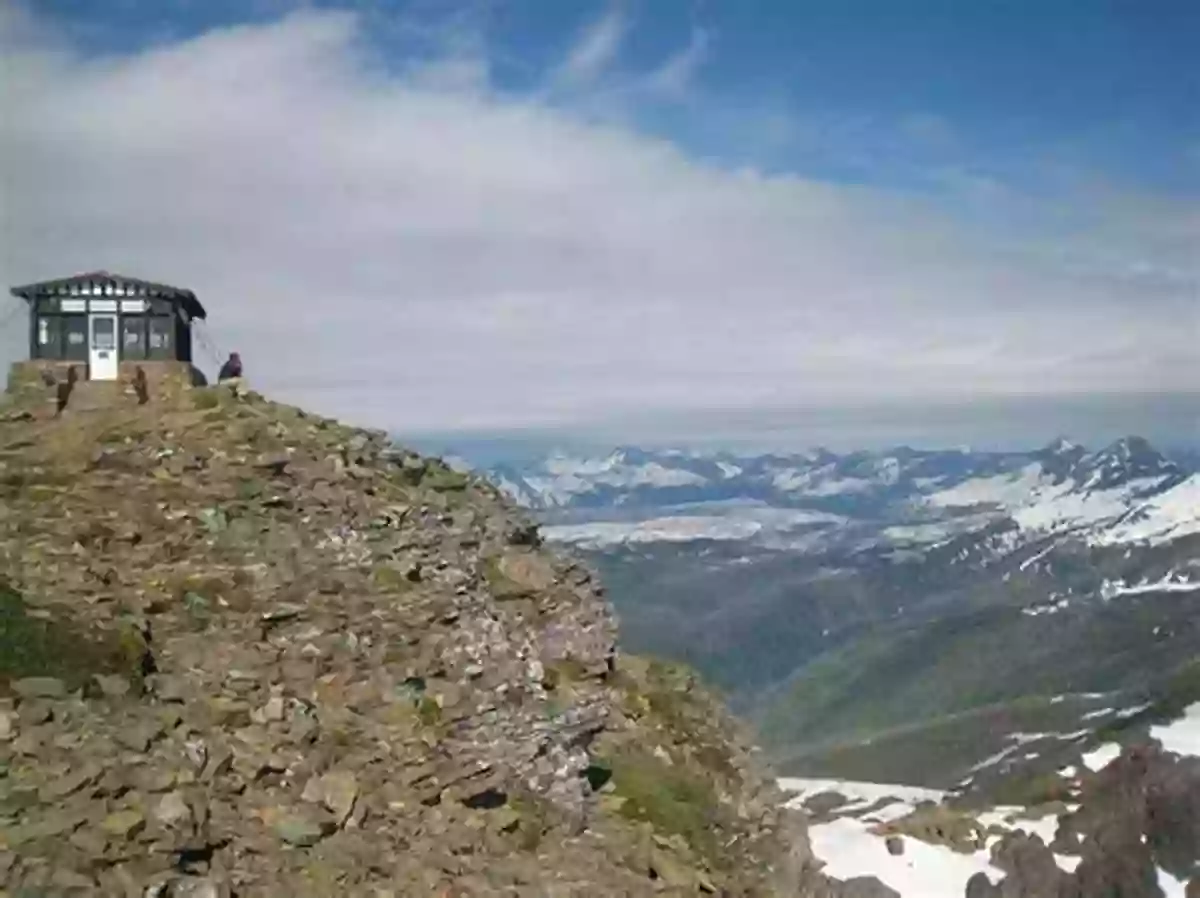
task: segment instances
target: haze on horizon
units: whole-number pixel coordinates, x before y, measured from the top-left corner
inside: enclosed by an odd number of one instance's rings
[[[832,0],[747,9],[732,3],[495,1],[451,5],[426,2],[79,3],[0,0],[1,274],[6,285],[101,268],[192,287],[208,306],[211,344],[243,353],[253,385],[274,397],[402,434],[550,432],[611,435],[617,440],[1038,444],[1059,433],[1088,442],[1134,432],[1165,443],[1200,442],[1200,75],[1200,6],[1183,0],[1120,6],[1045,4],[947,14],[919,1],[856,12]],[[2,362],[23,355],[26,330],[7,318]]]

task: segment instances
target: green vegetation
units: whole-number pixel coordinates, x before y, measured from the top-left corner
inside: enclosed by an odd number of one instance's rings
[[[500,601],[524,598],[529,594],[530,590],[506,575],[501,568],[500,558],[496,556],[488,556],[482,559],[481,566],[482,575],[490,588],[494,597]]]
[[[424,725],[432,727],[436,726],[441,722],[443,714],[441,706],[436,699],[428,695],[423,695],[418,701],[416,706],[418,717]]]
[[[421,486],[440,492],[462,491],[466,489],[469,484],[469,478],[464,474],[453,470],[447,467],[436,467],[431,465],[426,468],[425,473],[420,482]]]
[[[1189,609],[1179,601],[1158,603],[1148,600],[1109,604],[1085,613],[1029,617],[1012,608],[996,607],[962,611],[911,627],[882,626],[821,656],[798,670],[788,691],[775,694],[756,715],[763,741],[776,757],[795,762],[788,766],[816,775],[799,761],[823,754],[827,763],[839,760],[832,754],[838,747],[879,741],[897,731],[930,728],[922,740],[937,755],[925,754],[926,774],[935,776],[956,759],[969,757],[970,726],[963,734],[969,742],[961,746],[936,731],[937,721],[997,708],[1020,717],[1049,696],[1085,692],[1154,690],[1154,681],[1193,657],[1184,642],[1155,643],[1155,628],[1171,629],[1174,617],[1187,617]],[[1152,713],[1177,713],[1199,694],[1197,667],[1184,667],[1167,688],[1166,704]],[[861,776],[863,753],[853,752],[855,771]],[[822,763],[823,775],[851,775]],[[1122,729],[1135,725],[1148,715],[1115,725]],[[1012,724],[998,720],[1001,731],[1012,731]]]
[[[1149,705],[1136,714],[1110,721],[1097,730],[1097,736],[1104,741],[1118,741],[1125,734],[1151,724],[1168,722],[1181,716],[1190,705],[1200,701],[1200,656],[1180,665],[1153,693],[1157,696]]]
[[[394,565],[386,564],[380,564],[372,570],[372,580],[379,587],[391,593],[404,593],[412,590],[416,583],[403,571]]]
[[[741,824],[721,796],[741,790],[749,770],[739,765],[728,720],[714,713],[715,703],[689,667],[625,655],[608,681],[637,736],[601,739],[593,748],[592,763],[586,775],[593,789],[603,792],[603,806],[616,816],[649,825],[661,839],[672,840],[691,853],[699,866],[712,871],[737,869],[726,847],[741,829]]]
[[[518,848],[524,851],[537,851],[546,833],[551,827],[554,817],[553,811],[545,800],[535,795],[526,793],[509,798],[508,805],[514,813],[516,821],[515,828],[510,830],[515,836]]]
[[[129,625],[115,631],[79,628],[55,616],[42,616],[28,607],[22,597],[7,584],[0,582],[0,692],[7,691],[11,681],[28,677],[54,677],[63,681],[68,689],[93,688],[93,677],[98,674],[122,676],[140,691],[148,649],[141,635]]]
[[[571,683],[578,682],[586,678],[586,670],[580,662],[572,658],[564,658],[549,663],[546,667],[543,679],[543,685],[545,689],[552,691],[564,688],[569,688]]]
[[[649,752],[628,749],[603,762],[611,771],[614,793],[621,801],[618,813],[630,820],[649,822],[660,834],[681,836],[692,849],[702,856],[711,857],[717,853],[713,828],[719,808],[716,796],[710,784],[700,775],[668,762]]]
[[[990,792],[989,796],[996,804],[1025,807],[1034,807],[1055,802],[1068,802],[1072,800],[1072,791],[1069,783],[1055,772],[1044,773],[1024,773],[1002,779]]]
[[[673,737],[685,738],[696,730],[692,717],[696,712],[696,703],[690,693],[697,683],[694,673],[685,665],[657,660],[626,658],[622,668],[618,669],[613,681],[619,692],[626,713],[635,718],[652,716],[655,723]]]
[[[195,407],[200,410],[208,410],[216,408],[222,404],[222,389],[215,387],[204,387],[202,388],[195,388],[192,392],[193,400]]]
[[[966,776],[973,765],[1007,747],[1006,734],[1012,732],[1068,732],[1079,728],[1079,715],[1090,706],[1073,701],[1052,702],[1049,697],[1028,697],[942,717],[918,720],[907,726],[890,729],[865,740],[800,750],[777,758],[777,765],[783,775],[803,775],[891,782],[902,782],[934,788],[950,788]]]
[[[1182,665],[1177,669],[1164,686],[1161,696],[1155,706],[1160,712],[1174,718],[1183,713],[1187,707],[1200,700],[1200,657],[1196,657]]]

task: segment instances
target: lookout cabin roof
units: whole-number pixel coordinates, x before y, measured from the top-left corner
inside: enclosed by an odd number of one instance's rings
[[[178,303],[190,319],[206,319],[206,310],[191,290],[143,280],[101,270],[58,279],[39,282],[11,288],[11,295],[31,302],[41,297],[56,296],[114,296],[158,298]]]

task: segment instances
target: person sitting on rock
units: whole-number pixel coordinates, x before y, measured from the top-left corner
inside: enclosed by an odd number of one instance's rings
[[[218,382],[234,379],[238,379],[242,377],[243,371],[242,363],[238,352],[231,352],[228,358],[221,367],[218,376]]]

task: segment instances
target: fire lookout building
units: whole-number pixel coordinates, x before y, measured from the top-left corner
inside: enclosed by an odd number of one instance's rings
[[[206,311],[191,290],[100,271],[84,274],[11,288],[11,294],[28,302],[30,313],[30,359],[34,362],[83,365],[88,380],[119,380],[122,362],[184,362],[190,369],[192,360],[192,323],[206,318]]]

